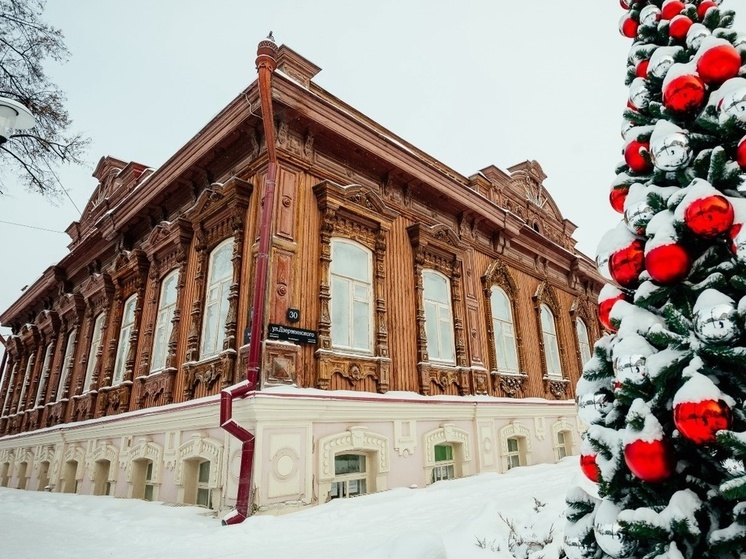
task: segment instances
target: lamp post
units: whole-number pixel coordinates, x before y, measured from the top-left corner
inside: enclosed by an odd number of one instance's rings
[[[0,145],[4,144],[11,136],[11,130],[25,130],[31,128],[35,125],[35,119],[31,112],[22,104],[7,98],[0,97]]]

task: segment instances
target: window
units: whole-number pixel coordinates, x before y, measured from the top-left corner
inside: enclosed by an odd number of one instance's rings
[[[30,353],[24,376],[21,387],[21,390],[17,408],[19,412],[25,410],[25,404],[26,388],[30,381],[30,376],[33,369],[34,364],[35,360],[35,353]]]
[[[435,465],[432,472],[432,482],[448,479],[454,479],[455,475],[455,467],[453,445],[435,445],[434,449]]]
[[[39,464],[38,472],[38,480],[37,491],[44,491],[49,485],[49,475],[50,461],[44,461]]]
[[[581,362],[583,365],[591,359],[591,354],[588,330],[585,323],[579,317],[576,321],[576,329],[579,347]]]
[[[48,343],[46,350],[42,368],[39,374],[40,376],[35,402],[35,406],[40,406],[43,402],[44,395],[46,388],[46,382],[48,378],[51,365],[51,361],[53,353],[53,343]]]
[[[125,302],[123,312],[114,370],[112,382],[112,385],[117,385],[123,381],[126,365],[126,361],[130,347],[130,339],[135,323],[135,310],[137,299],[137,295],[133,295]]]
[[[556,450],[557,460],[560,460],[568,455],[568,450],[567,437],[566,432],[562,431],[558,431],[556,437]]]
[[[151,372],[165,368],[168,351],[168,346],[171,327],[171,322],[173,318],[176,307],[178,271],[175,271],[165,277],[162,282],[159,305],[156,321],[152,354],[151,361]]]
[[[143,499],[147,501],[152,501],[154,496],[153,473],[153,461],[148,461],[145,471],[145,477],[144,494]]]
[[[331,486],[331,498],[343,498],[361,495],[367,493],[366,459],[366,455],[356,454],[344,454],[335,456],[335,477]]]
[[[72,460],[66,462],[64,468],[64,473],[62,491],[64,493],[77,493],[78,489],[78,481],[77,477],[78,465],[77,461]]]
[[[210,473],[210,461],[205,461],[198,464],[198,472],[197,486],[196,501],[197,506],[202,506],[212,509],[212,498],[211,491],[209,487]]]
[[[103,332],[102,333],[103,327],[104,313],[99,313],[94,322],[91,345],[89,353],[86,371],[86,376],[84,381],[83,390],[84,393],[90,391],[93,378],[93,373],[96,366],[97,356],[101,343]]]
[[[207,292],[202,333],[200,357],[203,359],[215,355],[221,351],[225,335],[225,326],[229,304],[228,298],[230,290],[233,269],[232,262],[232,252],[233,240],[229,239],[218,246],[210,255]]]
[[[520,446],[518,438],[512,437],[507,439],[507,452],[506,457],[508,470],[522,465],[521,463]]]
[[[500,287],[492,287],[490,299],[495,347],[496,369],[501,371],[518,373],[519,369],[517,353],[516,339],[510,302],[505,292]]]
[[[554,316],[547,305],[542,304],[540,310],[543,341],[546,361],[547,375],[555,377],[561,377],[562,375],[559,352],[557,341],[556,328]]]
[[[95,462],[94,471],[93,495],[110,495],[111,489],[111,481],[109,480],[110,474],[110,460],[99,460]]]
[[[77,330],[72,330],[68,335],[67,343],[60,373],[60,377],[56,397],[56,401],[59,402],[63,397],[67,380],[67,376],[70,369],[73,365],[74,359],[74,348]]]
[[[9,379],[8,384],[5,388],[6,392],[5,401],[4,399],[3,409],[4,413],[9,413],[10,411],[8,408],[10,396],[12,392],[11,387],[18,369],[18,361],[13,366],[12,370],[11,370]]]
[[[425,312],[426,331],[429,360],[455,364],[455,347],[450,292],[450,283],[447,277],[437,272],[427,270],[423,272],[423,300]]]
[[[17,489],[26,489],[28,462],[21,462],[18,467],[18,478]]]
[[[330,269],[331,301],[330,300],[332,346],[336,348],[367,352],[372,352],[372,272],[372,259],[369,251],[354,243],[342,240],[333,240],[331,244],[331,262]]]
[[[0,486],[5,487],[9,487],[10,467],[10,463],[5,461],[0,468]]]

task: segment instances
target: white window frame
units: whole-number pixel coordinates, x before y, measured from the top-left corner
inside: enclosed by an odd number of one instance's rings
[[[330,314],[332,318],[331,331],[331,342],[333,348],[353,352],[369,354],[373,354],[373,337],[374,333],[373,316],[373,275],[372,252],[362,245],[346,239],[334,238],[331,242],[331,252],[332,258],[329,269],[330,303]],[[335,248],[344,245],[356,250],[365,255],[367,263],[367,280],[343,274],[339,269],[339,265],[335,265]],[[348,304],[346,309],[340,309],[347,314],[347,331],[343,333],[341,324],[335,324],[333,318],[341,304],[342,297],[335,286],[339,283],[345,284]],[[367,322],[363,324],[356,322],[354,313],[356,305],[364,305],[367,309]],[[355,345],[359,333],[357,329],[362,327],[367,327],[367,334],[364,345]]]
[[[370,484],[368,463],[370,459],[366,453],[354,452],[340,452],[335,455],[335,475],[331,482],[331,498],[348,498],[363,495],[369,493]],[[337,458],[343,456],[357,456],[362,458],[362,469],[361,471],[338,474],[336,470],[336,462]],[[350,496],[350,488],[352,484],[356,484],[359,490]],[[342,489],[341,494],[335,494],[335,487]],[[363,490],[359,491],[361,481],[364,485]]]
[[[122,321],[120,328],[115,365],[112,380],[112,386],[116,386],[123,381],[126,367],[126,361],[130,348],[130,340],[135,324],[136,316],[137,294],[133,294],[125,302],[123,306]],[[128,317],[130,306],[132,310],[131,315],[131,321]]]
[[[440,443],[433,446],[434,455],[433,458],[435,464],[432,470],[431,483],[434,483],[442,480],[455,479],[456,475],[456,450],[453,444],[445,443]],[[446,458],[447,459],[438,460],[437,455],[437,449],[440,447],[450,449],[450,459]]]
[[[210,485],[211,471],[211,462],[208,460],[203,460],[198,463],[197,468],[196,493],[196,506],[203,506],[209,509],[213,509],[212,494],[212,489]],[[206,479],[202,479],[203,470],[206,466]],[[204,503],[200,502],[203,494],[206,498]]]
[[[592,355],[590,345],[590,341],[589,332],[586,324],[581,318],[577,318],[575,322],[579,347],[579,351],[582,365],[584,365],[591,359]]]
[[[506,441],[507,452],[505,454],[507,470],[517,467],[523,466],[521,448],[521,442],[519,437],[509,437]]]
[[[515,373],[519,373],[519,361],[515,327],[511,302],[505,290],[498,286],[492,286],[490,299],[493,328],[493,333],[495,349],[496,370],[503,372]],[[504,298],[504,303],[508,312],[507,320],[503,317],[496,316],[495,309],[498,305],[497,298],[499,297]],[[515,363],[507,363],[506,355],[509,355],[508,348],[512,348]]]
[[[86,375],[83,386],[83,393],[88,393],[91,389],[91,383],[97,360],[97,356],[103,336],[103,327],[104,313],[102,312],[95,317],[93,328],[91,346],[89,352],[88,360],[86,370]]]
[[[225,324],[228,310],[230,289],[233,279],[232,265],[228,271],[227,275],[217,278],[212,278],[215,258],[223,251],[229,251],[232,262],[233,238],[229,238],[217,245],[210,254],[207,274],[208,284],[205,293],[203,320],[200,347],[200,359],[205,359],[220,354],[225,338]],[[214,336],[208,339],[207,334],[209,326],[213,328]],[[214,292],[214,299],[210,301]],[[210,309],[214,311],[211,316]]]
[[[36,352],[30,353],[29,357],[24,374],[19,398],[18,403],[17,412],[21,412],[25,409],[24,400],[25,399],[27,386],[30,381],[30,374],[32,373],[35,362]]]
[[[561,430],[556,432],[555,437],[555,455],[558,461],[570,455],[572,443],[571,439],[572,435],[567,431]],[[568,436],[570,439],[568,442]]]
[[[43,402],[43,398],[46,387],[46,383],[49,377],[51,367],[51,363],[53,355],[53,344],[51,341],[46,347],[44,360],[39,376],[39,382],[35,402],[35,407],[40,406]]]
[[[442,273],[426,268],[422,271],[423,291],[423,304],[425,315],[426,333],[435,332],[435,336],[427,335],[427,349],[429,361],[453,365],[456,365],[455,336],[451,295],[451,283],[449,278]],[[446,284],[446,301],[439,301],[434,294],[428,292],[426,278],[427,274]],[[444,347],[443,337],[447,330],[450,337],[450,347]],[[450,356],[446,355],[450,350]]]
[[[74,348],[77,335],[77,329],[75,328],[70,331],[68,336],[60,375],[56,397],[56,402],[62,401],[64,389],[70,367],[73,363],[74,359]]]
[[[169,340],[171,332],[173,317],[176,309],[177,297],[178,270],[174,270],[163,278],[161,282],[161,286],[160,295],[153,337],[153,345],[150,363],[150,373],[165,369],[169,347]],[[173,300],[166,304],[167,288],[173,288]]]
[[[562,378],[562,366],[557,337],[557,329],[555,317],[548,305],[542,303],[540,306],[540,317],[547,376],[554,378]]]
[[[4,411],[7,413],[11,412],[8,408],[9,401],[11,393],[11,385],[17,372],[18,367],[19,363],[16,361],[11,369],[8,386],[6,388],[6,394],[3,406],[3,410],[0,410],[0,412]]]

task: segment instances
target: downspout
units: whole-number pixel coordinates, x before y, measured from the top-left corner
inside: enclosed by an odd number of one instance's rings
[[[275,148],[275,136],[271,92],[271,78],[276,66],[275,56],[278,49],[271,37],[271,32],[269,37],[259,43],[256,60],[263,124],[268,156],[268,166],[265,181],[264,196],[261,202],[259,232],[259,243],[256,261],[248,360],[248,366],[245,380],[221,391],[220,412],[220,426],[241,441],[242,445],[238,486],[236,501],[236,508],[222,519],[223,525],[239,524],[248,517],[251,494],[253,462],[255,438],[253,434],[239,425],[233,418],[233,400],[243,398],[256,391],[259,370],[268,278],[269,251],[276,179],[278,166]]]

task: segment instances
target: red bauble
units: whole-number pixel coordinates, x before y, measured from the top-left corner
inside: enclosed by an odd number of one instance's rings
[[[618,187],[613,187],[610,193],[609,197],[610,203],[613,209],[620,214],[624,214],[624,204],[626,200],[629,190],[629,186],[622,186]]]
[[[697,72],[704,82],[711,84],[718,84],[723,82],[738,75],[741,65],[741,57],[738,51],[730,44],[723,44],[711,48],[704,52],[699,58],[696,65]]]
[[[709,9],[713,7],[717,7],[717,3],[711,0],[706,0],[708,1],[702,2],[697,8],[697,12],[698,16],[702,21],[705,17],[706,13]]]
[[[635,38],[637,34],[638,22],[633,19],[629,14],[625,14],[620,21],[619,26],[620,33],[624,36],[630,38]]]
[[[630,4],[629,0],[620,0],[620,6],[624,9],[629,9],[630,5]]]
[[[742,169],[746,169],[746,137],[742,138],[737,147],[736,154],[736,160],[739,165]]]
[[[706,444],[716,442],[716,431],[729,429],[732,421],[732,411],[723,400],[705,400],[698,402],[682,402],[674,407],[674,422],[676,427],[682,435],[698,444]]]
[[[705,85],[697,75],[689,74],[679,76],[666,83],[663,89],[663,103],[665,107],[673,111],[681,113],[699,109],[702,105],[706,96],[706,92]]]
[[[669,28],[669,35],[673,38],[679,40],[685,40],[687,33],[693,22],[686,16],[681,14],[676,16],[670,21]]]
[[[589,480],[595,483],[598,483],[600,476],[600,470],[596,462],[596,454],[586,454],[580,456],[580,466],[582,471]]]
[[[644,264],[645,259],[644,254],[644,244],[640,239],[635,239],[630,245],[613,253],[609,260],[609,269],[614,281],[623,287],[634,287],[637,283],[639,274],[645,269]]]
[[[734,209],[730,202],[722,195],[714,195],[698,199],[687,206],[684,215],[684,219],[685,223],[690,230],[697,235],[707,238],[713,238],[728,231],[732,226],[734,218]]]
[[[624,446],[624,456],[626,464],[632,473],[641,480],[652,483],[660,482],[670,477],[674,470],[675,458],[672,446],[667,440],[656,440],[649,442],[638,439]]]
[[[685,8],[685,4],[678,0],[670,0],[663,3],[661,14],[662,19],[669,20],[674,19],[672,18],[681,13]]]
[[[691,265],[691,259],[688,253],[682,246],[675,243],[672,243],[655,247],[646,254],[644,260],[644,266],[653,280],[660,284],[669,284],[674,283],[683,279],[688,275]]]
[[[640,77],[644,78],[647,77],[647,72],[649,64],[649,60],[643,60],[637,63],[635,70],[636,72],[636,77]]]
[[[617,330],[612,324],[610,320],[610,314],[614,306],[618,301],[626,299],[625,294],[621,293],[616,296],[604,300],[599,302],[598,313],[599,320],[604,327],[608,330],[614,332]]]
[[[626,163],[633,172],[640,173],[646,173],[652,170],[652,163],[643,156],[642,150],[649,150],[649,144],[637,141],[638,140],[632,140],[625,146],[624,153],[624,158]]]

